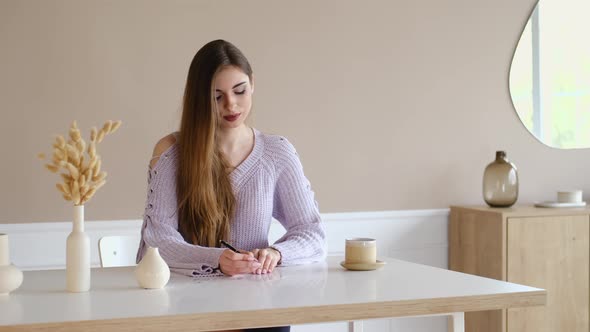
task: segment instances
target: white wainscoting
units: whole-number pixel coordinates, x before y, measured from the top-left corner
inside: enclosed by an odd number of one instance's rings
[[[448,209],[430,210],[390,211],[338,213],[321,214],[328,237],[328,254],[343,256],[345,239],[351,237],[370,237],[378,239],[378,256],[389,256],[409,261],[444,268],[448,268]],[[57,223],[0,224],[0,233],[7,233],[9,237],[11,259],[13,264],[24,270],[61,269],[65,267],[65,245],[67,236],[71,230],[71,222],[55,222]],[[418,318],[384,319],[364,321],[364,331],[369,332],[447,332],[447,322],[445,317],[422,317]],[[98,251],[98,240],[104,235],[138,235],[142,220],[117,220],[115,221],[86,221],[85,229],[91,240],[91,258],[92,266],[100,266]],[[347,332],[347,322],[292,326],[292,332]],[[272,243],[284,233],[282,226],[276,221],[271,226],[269,237]]]

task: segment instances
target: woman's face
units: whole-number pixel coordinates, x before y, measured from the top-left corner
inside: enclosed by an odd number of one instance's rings
[[[217,106],[220,123],[221,128],[227,129],[240,127],[248,116],[252,105],[252,98],[253,86],[248,76],[239,68],[233,66],[229,66],[221,69],[216,75],[214,79],[214,100]]]

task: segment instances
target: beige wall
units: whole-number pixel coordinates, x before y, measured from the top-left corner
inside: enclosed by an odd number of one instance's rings
[[[86,207],[87,220],[141,219],[145,197],[147,163],[155,141],[178,126],[180,100],[188,66],[196,50],[211,39],[223,38],[232,41],[247,54],[255,70],[256,85],[254,126],[262,130],[287,136],[297,146],[307,174],[315,189],[322,212],[442,208],[452,204],[481,204],[481,180],[484,167],[493,159],[495,149],[504,149],[519,168],[522,203],[553,198],[555,189],[577,187],[590,194],[590,159],[589,150],[563,151],[551,149],[537,142],[520,124],[511,104],[507,81],[512,54],[534,0],[462,1],[275,1],[32,1],[0,0],[0,109],[3,115],[0,145],[2,149],[0,205],[0,223],[62,221],[70,219],[71,208],[55,191],[56,176],[45,171],[35,154],[48,149],[51,135],[64,132],[73,118],[85,129],[111,118],[125,121],[120,131],[105,140],[99,151],[110,180]]]

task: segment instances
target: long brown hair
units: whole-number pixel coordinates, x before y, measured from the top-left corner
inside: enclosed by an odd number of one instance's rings
[[[233,217],[235,208],[235,198],[227,169],[229,165],[222,153],[217,143],[218,118],[213,85],[215,75],[222,67],[233,66],[239,68],[252,80],[252,70],[248,61],[241,51],[231,43],[223,40],[215,40],[204,45],[194,56],[189,69],[184,95],[182,116],[178,140],[179,148],[179,162],[176,182],[177,186],[179,231],[187,242],[201,246],[218,247],[220,240],[229,238],[230,222]]]

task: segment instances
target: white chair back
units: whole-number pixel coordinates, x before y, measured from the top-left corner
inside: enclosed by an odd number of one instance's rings
[[[136,265],[136,256],[139,245],[140,235],[115,236],[105,236],[100,239],[98,244],[99,246],[99,255],[102,268],[104,267],[132,266]]]

